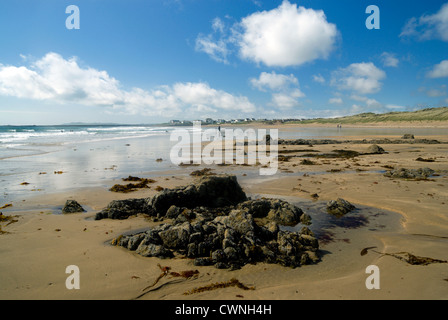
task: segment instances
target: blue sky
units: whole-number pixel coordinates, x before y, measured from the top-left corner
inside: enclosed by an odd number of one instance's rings
[[[289,118],[330,117],[367,112],[401,111],[448,105],[448,1],[322,0],[268,0],[19,0],[0,2],[0,124],[53,124],[73,122],[161,123],[171,119],[240,118]],[[366,9],[370,4],[379,7],[380,29],[366,29]],[[65,11],[70,4],[79,7],[80,29],[67,29],[66,20],[71,15]]]

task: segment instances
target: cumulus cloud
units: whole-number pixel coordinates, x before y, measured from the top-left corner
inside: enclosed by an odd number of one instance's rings
[[[394,54],[386,52],[384,52],[381,54],[381,58],[384,66],[387,67],[398,67],[399,61],[395,56]]]
[[[313,75],[313,81],[323,84],[325,83],[325,79],[322,75],[318,74],[319,75]]]
[[[326,59],[334,48],[339,33],[335,24],[329,23],[323,11],[303,8],[286,0],[278,7],[269,11],[256,12],[245,17],[239,22],[230,27],[227,32],[222,20],[218,18],[212,22],[213,33],[206,35],[200,34],[196,40],[196,50],[204,52],[217,61],[227,62],[227,55],[231,52],[230,47],[234,47],[242,59],[271,66],[285,67],[290,66],[296,66],[319,59]]]
[[[200,111],[220,111],[237,110],[243,112],[254,112],[256,108],[246,96],[235,96],[225,91],[212,88],[206,83],[202,82],[177,83],[171,86],[162,86],[149,90],[134,88],[125,91],[118,80],[110,76],[107,72],[88,67],[81,67],[76,58],[65,59],[57,53],[49,53],[33,63],[28,67],[5,66],[0,64],[0,95],[37,100],[46,100],[63,104],[76,104],[108,107],[112,110],[128,114],[155,115],[166,117],[181,113],[184,109]]]
[[[279,66],[283,67],[300,65],[321,58],[327,58],[334,47],[338,33],[336,26],[328,22],[323,11],[319,10],[308,9],[292,4],[287,1],[284,1],[279,7],[270,11],[256,12],[242,19],[240,26],[242,30],[238,40],[241,57],[257,63],[263,63],[268,66]]]
[[[443,78],[448,77],[448,60],[444,60],[438,64],[435,65],[431,71],[427,73],[427,77],[432,78]]]
[[[298,82],[297,78],[293,75],[288,75],[278,74],[274,72],[268,73],[263,71],[258,78],[254,78],[250,79],[251,84],[255,87],[264,92],[266,89],[275,90],[282,90],[291,85],[297,86]]]
[[[278,74],[274,71],[270,73],[262,72],[258,78],[251,78],[250,82],[253,87],[264,92],[271,92],[272,96],[271,105],[281,109],[289,109],[299,105],[298,99],[303,97],[306,95],[300,90],[298,78],[291,74],[290,75]]]
[[[438,39],[444,41],[448,41],[448,3],[445,3],[437,13],[430,15],[423,15],[418,18],[414,17],[408,20],[408,21],[401,31],[400,37],[407,38],[415,38],[421,41],[434,39]]]
[[[363,62],[364,63],[353,63],[346,68],[342,68],[334,72],[332,76],[331,84],[341,90],[348,90],[360,94],[370,94],[375,93],[381,90],[382,84],[381,80],[386,79],[386,73],[382,70],[378,68],[371,62],[367,63]]]
[[[282,93],[274,93],[272,96],[271,105],[283,110],[293,108],[299,105],[299,103],[297,99],[293,96],[288,94]]]
[[[349,97],[353,100],[361,102],[364,102],[368,108],[373,107],[378,108],[383,106],[382,104],[375,99],[369,98],[364,96],[352,95]]]
[[[197,109],[197,111],[201,111],[205,108],[216,108],[228,111],[228,110],[247,112],[253,112],[256,110],[255,106],[251,103],[247,97],[241,96],[235,96],[224,91],[211,88],[207,83],[177,83],[172,87],[171,94],[182,103]]]
[[[0,69],[0,94],[22,98],[36,99],[40,100],[53,99],[61,102],[71,100],[76,100],[83,104],[88,101],[92,104],[99,105],[112,105],[122,99],[121,93],[118,88],[119,84],[117,80],[110,76],[104,71],[100,71],[90,68],[82,69],[78,64],[76,57],[66,60],[56,53],[48,53],[41,59],[33,63],[30,68],[25,67],[3,66]]]

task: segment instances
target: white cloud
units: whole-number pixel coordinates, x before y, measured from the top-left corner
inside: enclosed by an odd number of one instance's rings
[[[386,109],[390,111],[391,110],[404,110],[408,109],[404,106],[396,105],[389,104],[385,106]]]
[[[299,81],[294,75],[290,74],[291,75],[278,74],[273,71],[270,73],[262,72],[258,78],[251,78],[250,82],[253,87],[265,92],[268,91],[272,93],[272,99],[270,105],[282,109],[289,109],[299,105],[298,99],[303,97],[306,95],[299,89]]]
[[[325,83],[325,79],[322,75],[318,74],[319,75],[313,75],[313,81],[323,84]]]
[[[418,91],[425,94],[429,97],[439,97],[446,96],[447,94],[447,90],[446,92],[447,86],[443,84],[437,87],[430,88],[422,87],[419,88]]]
[[[379,92],[382,86],[381,80],[386,79],[386,73],[382,70],[378,68],[372,63],[366,63],[354,63],[345,68],[340,69],[334,72],[332,77],[331,84],[337,87],[341,90],[347,90],[355,92],[359,94],[369,94]]]
[[[381,103],[374,99],[363,96],[353,95],[352,96],[351,94],[350,99],[361,102],[365,102],[367,107],[381,107],[382,105]]]
[[[239,26],[242,30],[237,38],[238,44],[240,48],[240,54],[242,58],[259,63],[263,63],[268,66],[279,66],[283,67],[300,65],[321,58],[326,59],[334,47],[338,33],[336,26],[328,22],[323,11],[317,11],[300,7],[285,0],[279,7],[270,11],[257,12],[243,18]]]
[[[441,62],[433,67],[433,68],[429,73],[428,71],[427,77],[432,78],[443,78],[448,77],[448,60],[445,60]]]
[[[414,18],[409,19],[405,26],[403,28],[400,37],[410,37],[415,38],[422,41],[425,40],[438,39],[444,41],[448,41],[448,3],[445,3],[437,13],[430,15],[423,15],[418,18],[412,17]]]
[[[231,40],[227,37],[226,32],[226,28],[224,22],[218,17],[212,21],[212,25],[213,33],[207,35],[199,34],[196,39],[195,46],[195,50],[203,52],[209,55],[213,60],[227,64],[229,59],[227,58],[230,53],[229,45]]]
[[[273,93],[272,98],[271,105],[276,107],[282,110],[285,110],[290,109],[294,107],[299,106],[299,103],[297,99],[293,96],[283,93]]]
[[[298,80],[294,75],[290,75],[276,74],[274,71],[270,73],[264,72],[260,74],[259,78],[254,78],[250,79],[251,84],[256,88],[264,92],[266,89],[275,90],[281,90],[291,85],[298,85]]]
[[[105,71],[101,71],[91,68],[84,68],[80,67],[76,58],[66,59],[56,53],[49,53],[28,67],[22,66],[18,67],[0,65],[0,95],[37,100],[46,100],[62,104],[74,104],[109,107],[113,111],[128,114],[155,115],[166,117],[181,113],[186,109],[200,111],[207,110],[221,111],[236,110],[243,112],[254,112],[257,108],[244,96],[235,96],[225,91],[212,88],[206,83],[201,82],[195,83],[177,83],[172,86],[161,86],[149,91],[138,88],[127,90],[122,89],[118,80],[112,77]]]
[[[209,55],[213,59],[218,62],[228,63],[227,57],[229,52],[226,41],[222,39],[216,40],[213,39],[212,35],[204,35],[200,34],[196,40],[196,45],[195,49],[198,51],[201,51]]]
[[[359,96],[359,95],[354,94],[350,96],[350,99],[357,101],[365,101],[369,98],[363,96]]]
[[[442,91],[437,89],[430,89],[425,93],[430,97],[439,97],[444,96],[446,95],[446,91]]]
[[[197,108],[198,111],[205,107],[211,107],[224,110],[233,110],[245,112],[254,112],[256,108],[249,100],[247,97],[241,96],[235,96],[224,91],[211,88],[207,83],[176,83],[172,89],[172,94],[183,103],[191,106]]]
[[[5,66],[0,69],[0,94],[24,98],[36,99],[40,100],[47,99],[52,99],[60,101],[72,100],[76,100],[83,104],[88,101],[92,104],[99,105],[112,105],[117,101],[122,99],[118,81],[109,75],[104,71],[100,71],[90,68],[83,69],[79,67],[77,60],[73,58],[66,60],[56,53],[48,53],[41,59],[33,63],[30,69],[25,67]]]
[[[245,17],[239,22],[230,27],[226,27],[223,21],[219,18],[215,18],[212,23],[213,33],[207,35],[199,34],[196,40],[196,50],[207,53],[213,59],[219,62],[228,63],[228,56],[233,50],[238,51],[241,58],[246,60],[264,64],[268,66],[297,66],[318,59],[326,59],[334,48],[339,33],[335,25],[328,22],[323,11],[303,8],[284,0],[280,6],[269,11],[259,11]]]
[[[335,98],[330,98],[329,101],[330,104],[335,104],[339,105],[343,104],[343,102],[342,98],[338,97],[333,97]]]
[[[384,104],[374,99],[354,94],[350,96],[351,100],[357,101],[357,103],[353,104],[351,108],[345,112],[349,114],[356,114],[368,112],[381,113],[400,110],[405,110],[406,107],[393,104]]]
[[[224,28],[225,26],[223,21],[218,17],[217,17],[213,20],[212,25],[212,27],[215,32],[219,32],[222,33],[224,32]]]
[[[365,112],[366,110],[364,106],[360,106],[360,105],[353,104],[349,111],[349,114],[359,114]]]
[[[384,51],[381,55],[381,58],[384,66],[387,67],[398,67],[399,61],[395,56],[396,55],[391,53],[385,52]]]

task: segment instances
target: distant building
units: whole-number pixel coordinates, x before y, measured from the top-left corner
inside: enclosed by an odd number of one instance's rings
[[[173,124],[179,124],[182,122],[179,120],[171,120],[170,123]]]

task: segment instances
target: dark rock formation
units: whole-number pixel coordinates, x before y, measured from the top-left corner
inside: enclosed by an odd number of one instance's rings
[[[283,200],[275,199],[266,199],[248,200],[234,176],[208,176],[201,178],[198,182],[185,187],[166,189],[150,199],[137,199],[112,202],[106,209],[97,214],[98,218],[116,218],[121,219],[140,212],[156,216],[162,216],[173,220],[171,224],[164,223],[148,231],[132,235],[121,236],[113,240],[113,244],[121,246],[147,257],[169,258],[179,254],[193,259],[196,266],[213,265],[217,268],[239,268],[248,263],[265,262],[294,267],[319,261],[317,252],[319,247],[317,239],[306,226],[299,232],[282,231],[279,225],[310,224],[311,218],[299,208]]]
[[[404,134],[402,137],[402,139],[415,139],[414,135],[412,134]]]
[[[384,176],[392,178],[413,179],[417,180],[422,179],[426,179],[431,176],[435,173],[435,171],[429,168],[410,169],[402,168],[398,168],[400,169],[395,169],[387,171],[384,175]]]
[[[246,195],[237,181],[236,176],[223,176],[209,176],[203,177],[197,182],[188,186],[171,189],[165,189],[157,194],[153,198],[119,200],[113,201],[103,210],[96,215],[96,220],[107,218],[114,219],[125,219],[132,215],[142,213],[157,217],[166,217],[169,209],[173,206],[180,208],[186,208],[190,209],[198,207],[217,208],[231,205],[235,205],[247,199]],[[173,215],[178,216],[179,212],[176,211],[168,213],[171,219]]]
[[[129,199],[125,200],[115,200],[108,204],[107,208],[101,211],[96,214],[95,220],[99,220],[107,218],[112,219],[126,219],[130,216],[145,212],[145,203],[146,205],[145,199]]]
[[[219,216],[211,220],[198,214],[194,221],[177,224],[163,224],[146,232],[122,237],[114,243],[144,256],[164,258],[172,257],[177,253],[193,259],[196,266],[213,265],[217,268],[239,268],[248,263],[264,262],[271,263],[278,263],[285,266],[294,267],[319,261],[318,252],[319,244],[311,231],[305,227],[299,232],[289,232],[280,230],[275,222],[260,226],[255,223],[253,215],[243,209],[233,209],[228,216]]]
[[[349,202],[343,199],[339,198],[336,200],[330,200],[327,204],[327,212],[331,214],[339,216],[340,215],[344,215],[357,208]]]
[[[367,153],[370,154],[382,154],[386,153],[384,149],[381,147],[375,144],[370,146],[369,146],[367,150]]]
[[[75,200],[67,200],[62,210],[62,213],[65,214],[69,214],[76,213],[85,212],[84,208]]]
[[[193,208],[201,206],[214,208],[232,205],[236,204],[247,199],[246,195],[238,183],[235,176],[207,176],[201,178],[197,183],[184,187],[180,187],[173,189],[165,189],[153,197],[147,200],[147,212],[149,213],[165,215],[168,209],[173,205],[180,207]]]
[[[256,200],[249,200],[238,204],[237,208],[245,210],[249,212],[256,218],[262,218],[267,217],[271,220],[276,222],[282,225],[295,225],[300,222],[304,222],[308,221],[309,217],[308,215],[304,215],[303,211],[299,208],[283,200],[277,199],[258,199]]]

